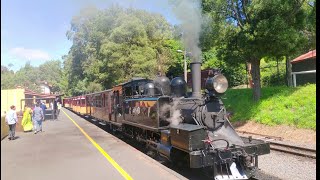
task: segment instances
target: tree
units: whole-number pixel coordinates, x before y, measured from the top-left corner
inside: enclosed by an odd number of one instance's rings
[[[52,85],[52,92],[59,92],[60,90],[59,82],[61,81],[62,76],[62,72],[61,61],[59,60],[49,60],[51,61],[47,61],[39,66],[39,70],[40,74],[39,73],[40,79],[40,81],[43,82],[45,81]]]
[[[176,40],[181,37],[178,36],[173,39],[168,41],[166,46],[170,49],[171,57],[171,63],[166,73],[166,76],[170,78],[171,78],[183,75],[184,71],[184,55],[182,54],[177,51],[185,48],[183,46],[181,42],[182,41]]]
[[[1,89],[11,89],[15,88],[14,72],[11,70],[9,70],[9,68],[5,66],[1,65]]]
[[[158,71],[165,73],[172,62],[172,52],[170,48],[170,41],[172,38],[172,30],[171,26],[162,15],[147,12],[142,10],[126,9],[117,6],[113,6],[104,10],[100,10],[91,7],[82,10],[80,15],[74,17],[71,22],[71,29],[67,32],[67,36],[73,43],[68,55],[64,57],[64,70],[67,71],[65,79],[69,81],[68,88],[72,89],[69,93],[76,93],[81,91],[86,91],[90,81],[105,88],[110,88],[114,85],[128,80],[134,77],[138,77],[153,78]]]
[[[217,58],[217,52],[215,48],[211,49],[206,51],[202,53],[202,69],[208,69],[217,68],[221,69],[223,74],[225,75],[228,80],[229,87],[232,87],[245,84],[246,78],[246,71],[244,65],[237,65],[231,64],[227,61],[223,61]]]
[[[94,82],[90,82],[87,88],[87,92],[89,93],[98,92],[103,90],[103,87],[99,84]]]
[[[212,31],[211,39],[205,41],[206,45],[217,46],[217,56],[226,61],[237,64],[239,63],[250,62],[252,66],[252,70],[251,74],[253,79],[253,97],[255,101],[259,101],[261,94],[260,71],[260,60],[264,57],[273,57],[277,58],[288,55],[297,51],[306,44],[306,36],[301,32],[304,29],[306,13],[302,7],[306,1],[302,0],[288,0],[282,1],[270,0],[266,1],[260,0],[255,0],[251,1],[245,0],[229,0],[225,1],[203,0],[202,3],[203,11],[211,17],[213,21],[210,25],[211,33]]]
[[[26,62],[25,66],[20,69],[15,73],[14,78],[15,85],[14,89],[17,86],[21,86],[27,89],[40,93],[41,91],[39,84],[41,81],[39,68],[35,67],[32,66],[29,60],[28,62]]]

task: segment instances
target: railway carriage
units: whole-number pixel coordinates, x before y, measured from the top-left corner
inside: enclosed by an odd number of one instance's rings
[[[98,120],[105,121],[110,121],[111,111],[112,91],[111,89],[103,91],[94,93],[93,93],[86,95],[86,97],[88,101],[86,108],[87,110],[87,114],[94,118]]]
[[[68,108],[70,108],[71,98],[69,97],[67,97],[63,99],[63,107],[70,109]]]

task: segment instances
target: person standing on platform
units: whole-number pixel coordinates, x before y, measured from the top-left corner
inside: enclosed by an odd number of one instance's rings
[[[16,125],[18,122],[17,114],[15,110],[16,110],[16,108],[13,104],[11,107],[10,105],[10,109],[9,111],[6,115],[6,116],[5,120],[9,127],[9,140],[13,140],[17,139],[15,137],[15,131]]]
[[[50,107],[53,111],[54,106],[53,108],[53,103],[54,102],[50,101]]]
[[[56,119],[58,115],[58,106],[57,105],[58,99],[56,98],[53,105],[54,119]]]
[[[43,121],[45,121],[46,110],[47,108],[44,102],[42,102],[40,106],[40,107],[43,111],[44,116]]]
[[[25,132],[32,131],[33,127],[33,124],[31,116],[32,112],[31,108],[26,105],[25,106],[25,107],[22,120],[21,123],[21,124],[23,127],[23,129]]]
[[[37,103],[35,108],[33,112],[33,118],[36,125],[36,126],[34,134],[37,134],[38,132],[42,132],[42,123],[44,116],[42,109],[38,106],[40,106],[39,103]]]
[[[62,106],[60,102],[57,102],[57,106],[58,110],[57,115],[59,115],[60,111]]]

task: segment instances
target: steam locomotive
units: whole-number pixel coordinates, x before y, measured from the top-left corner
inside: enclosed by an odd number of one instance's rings
[[[101,123],[110,126],[111,130],[120,132],[128,137],[143,143],[146,147],[165,159],[175,164],[178,163],[186,164],[191,168],[201,168],[209,175],[216,180],[225,179],[248,179],[255,175],[258,168],[258,156],[270,153],[270,147],[269,143],[259,140],[241,138],[236,132],[229,121],[225,107],[220,97],[228,89],[228,82],[224,75],[218,70],[210,70],[205,84],[206,90],[201,94],[201,63],[198,62],[191,63],[192,77],[192,94],[187,95],[186,82],[180,77],[176,77],[170,81],[167,77],[159,76],[153,80],[141,78],[136,78],[107,90],[70,98],[63,99],[63,105],[68,108],[79,114],[90,116]]]

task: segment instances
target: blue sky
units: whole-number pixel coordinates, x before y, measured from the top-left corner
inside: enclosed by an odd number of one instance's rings
[[[148,0],[122,0],[120,1],[112,0],[30,0],[1,0],[1,65],[7,66],[11,63],[13,65],[10,69],[17,71],[29,60],[33,66],[38,66],[46,61],[53,59],[57,59],[61,60],[61,56],[67,54],[72,44],[65,35],[70,26],[70,22],[73,16],[78,14],[81,8],[90,5],[94,5],[101,9],[106,8],[112,4],[116,3],[126,7],[133,7],[146,10],[152,12],[156,12],[162,14],[171,24],[176,24],[177,20],[170,10],[166,0],[159,0],[156,2]]]

